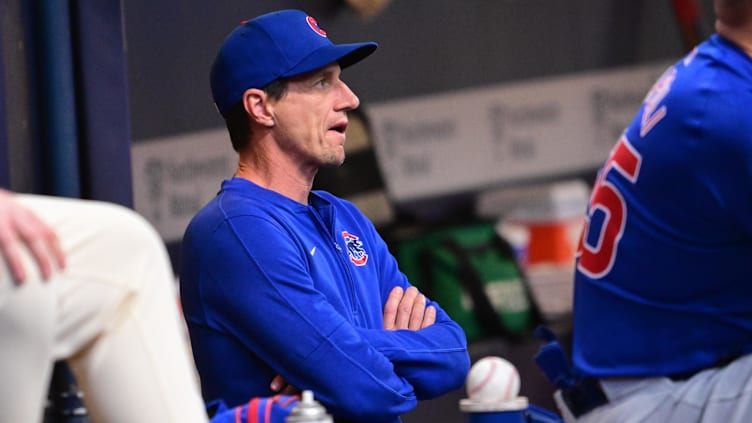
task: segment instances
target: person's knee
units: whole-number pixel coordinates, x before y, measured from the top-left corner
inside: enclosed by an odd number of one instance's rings
[[[66,252],[69,258],[66,273],[69,278],[98,279],[100,283],[131,291],[140,291],[149,280],[158,279],[172,280],[174,278],[165,244],[151,224],[143,217],[131,209],[111,203],[92,202],[80,210],[85,217],[86,222],[78,222],[76,228],[68,227],[66,233],[66,244],[70,247]]]
[[[131,248],[131,252],[149,252],[161,254],[165,251],[165,244],[155,229],[145,218],[136,212],[126,207],[115,204],[107,204],[102,206],[102,220],[106,228],[102,228],[101,235],[111,237],[124,247]]]

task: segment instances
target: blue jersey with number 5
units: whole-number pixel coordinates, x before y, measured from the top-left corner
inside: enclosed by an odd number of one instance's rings
[[[578,253],[575,282],[573,359],[576,367],[585,374],[602,377],[667,375],[709,367],[723,359],[752,351],[752,59],[720,36],[714,35],[664,73],[645,98],[639,111],[612,151],[594,185],[587,214],[587,222]]]

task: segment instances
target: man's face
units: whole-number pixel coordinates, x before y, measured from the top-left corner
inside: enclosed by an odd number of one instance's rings
[[[339,65],[335,63],[318,70],[289,79],[287,89],[281,99],[272,102],[275,121],[274,134],[282,149],[290,155],[294,161],[306,167],[340,166],[345,158],[345,131],[347,124],[347,111],[357,108],[360,100],[340,78],[341,71]]]

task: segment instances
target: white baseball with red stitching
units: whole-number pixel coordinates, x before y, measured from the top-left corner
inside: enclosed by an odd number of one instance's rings
[[[520,387],[520,379],[519,374],[515,366],[508,361],[500,357],[492,356],[487,356],[476,361],[471,368],[466,380],[466,391],[470,400],[477,402],[499,402],[511,400],[518,396]]]

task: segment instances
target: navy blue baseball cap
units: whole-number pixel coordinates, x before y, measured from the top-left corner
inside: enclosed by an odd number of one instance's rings
[[[315,70],[336,62],[343,68],[358,62],[368,56],[377,48],[377,43],[371,42],[333,45],[324,30],[320,28],[314,18],[299,10],[282,10],[263,15],[244,22],[227,36],[216,57],[211,70],[210,80],[213,99],[220,113],[224,115],[235,105],[241,101],[244,92],[250,88],[262,88],[281,77],[291,77]]]

